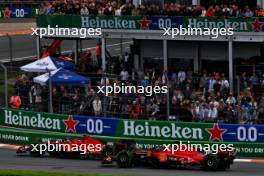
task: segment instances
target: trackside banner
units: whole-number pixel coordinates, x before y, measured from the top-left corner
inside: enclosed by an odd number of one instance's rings
[[[0,111],[0,125],[20,128],[29,129],[33,129],[65,133],[84,134],[103,136],[121,137],[130,138],[164,140],[198,141],[215,142],[236,142],[259,143],[264,143],[264,125],[227,124],[214,123],[193,123],[166,121],[155,121],[131,120],[112,118],[107,118],[88,116],[68,115],[64,115],[27,111],[6,109],[2,108]]]
[[[64,120],[68,118],[68,116],[67,115],[53,114],[40,112],[26,111],[22,110],[4,109],[0,109],[0,125],[3,125],[13,127],[18,127],[28,129],[34,129],[52,131],[64,132],[65,130]]]
[[[38,13],[38,9],[36,8],[23,7],[19,8],[13,7],[0,7],[0,18],[32,18],[36,17],[36,16]]]
[[[38,143],[45,142],[52,140],[62,140],[68,138],[74,138],[79,139],[81,135],[73,134],[60,133],[48,132],[41,132],[29,130],[20,129],[16,129],[0,128],[0,143],[15,144],[26,145]],[[264,157],[264,148],[262,143],[232,143],[237,152],[239,156],[253,156]],[[175,141],[169,140],[156,140],[133,138],[128,138],[136,141],[138,149],[139,148],[146,149],[150,149],[156,146],[158,146],[166,144],[174,144]],[[91,137],[107,142],[115,142],[121,139],[128,139],[126,138],[117,137],[101,136],[97,136],[95,135]],[[210,142],[198,141],[197,142],[193,142],[191,143],[202,144],[206,144],[213,145],[218,144],[214,142]],[[231,144],[226,142],[223,144]]]
[[[210,28],[208,29],[217,28],[232,28],[236,32],[264,32],[264,18],[213,18],[215,17],[208,18],[204,17],[200,18],[186,17],[172,17],[156,16],[152,17],[136,16],[86,16],[72,15],[68,16],[60,15],[53,15],[51,16],[37,16],[37,26],[40,27],[55,27],[82,28],[91,28],[114,29],[137,30],[163,30],[163,28],[178,28],[181,26],[185,28],[203,28],[201,29]]]

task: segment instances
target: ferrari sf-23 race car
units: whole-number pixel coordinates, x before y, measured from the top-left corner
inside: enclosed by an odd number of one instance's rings
[[[84,135],[85,136],[82,136],[80,140],[78,139],[69,139],[58,141],[49,141],[44,143],[32,144],[28,146],[22,146],[17,149],[16,153],[20,155],[21,154],[29,153],[31,156],[38,157],[44,156],[46,152],[47,153],[51,156],[57,157],[70,158],[74,158],[93,159],[91,158],[97,159],[101,159],[102,147],[103,149],[104,142],[98,140],[88,136]]]
[[[126,168],[132,167],[138,165],[149,165],[156,168],[174,167],[178,168],[181,167],[185,167],[197,166],[202,169],[211,171],[224,170],[229,169],[231,164],[232,164],[235,157],[235,152],[231,151],[219,151],[215,154],[209,153],[205,153],[202,149],[196,150],[180,151],[180,150],[173,152],[164,150],[165,147],[157,147],[150,150],[144,150],[136,148],[136,143],[132,141],[120,141],[115,143],[111,146],[107,145],[103,148],[102,155],[102,164],[105,165],[112,164],[115,160],[119,167]]]

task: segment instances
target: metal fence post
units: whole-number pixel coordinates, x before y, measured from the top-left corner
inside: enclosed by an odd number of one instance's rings
[[[4,95],[5,99],[5,107],[8,108],[8,92],[7,77],[7,68],[3,65],[5,64],[0,63],[2,64],[0,64],[4,71],[4,90],[5,88],[4,92],[5,96]]]
[[[165,71],[167,75],[165,76],[168,76],[168,55],[167,51],[168,53],[167,46],[167,40],[163,40],[163,65],[164,73]],[[167,119],[171,118],[170,117],[170,103],[169,90],[170,92],[169,88],[169,84],[168,80],[166,80],[166,84],[168,91],[166,95],[166,109]]]
[[[106,79],[107,81],[106,75],[107,77],[106,72],[106,55],[105,57],[106,43],[104,36],[102,39],[101,37],[101,53],[102,65],[102,69],[104,76],[103,74],[104,78],[104,83],[106,87]],[[106,117],[107,115],[107,101],[106,97],[107,95],[105,90],[105,95],[103,97],[103,116]]]
[[[40,45],[41,47],[40,38],[39,36],[36,36],[36,44],[37,50],[36,55],[37,53],[37,59],[40,59],[41,55],[40,57],[41,53],[41,49]]]
[[[53,113],[53,104],[52,101],[53,103],[52,96],[52,85],[51,72],[52,71],[48,70],[49,78],[49,112],[52,113]]]
[[[11,69],[12,71],[13,57],[13,48],[12,37],[8,34],[6,35],[9,41],[9,53],[10,61]]]

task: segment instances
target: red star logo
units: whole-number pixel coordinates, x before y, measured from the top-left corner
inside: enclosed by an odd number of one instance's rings
[[[226,132],[228,130],[224,129],[220,129],[217,123],[215,123],[212,129],[207,128],[209,129],[207,129],[208,133],[210,133],[211,137],[210,135],[210,141],[212,141],[216,139],[219,141],[220,141],[224,140],[222,138],[222,134]]]
[[[10,18],[11,12],[9,9],[6,9],[2,11],[5,18]]]
[[[78,120],[74,120],[72,115],[70,115],[67,120],[64,120],[64,124],[66,125],[66,129],[65,132],[69,132],[72,131],[73,133],[77,133],[76,132],[75,126],[80,122]]]
[[[144,19],[140,20],[140,28],[146,30],[144,29],[149,29],[149,26],[151,21],[146,19],[147,18],[142,18]]]
[[[262,22],[259,21],[259,19],[257,19],[252,23],[252,27],[255,32],[258,32],[262,30],[262,24],[263,26]]]

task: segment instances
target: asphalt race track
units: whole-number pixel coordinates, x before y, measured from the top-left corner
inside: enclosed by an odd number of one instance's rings
[[[102,167],[100,161],[79,160],[69,159],[64,159],[52,158],[47,156],[40,158],[36,158],[28,156],[29,155],[18,156],[15,154],[15,150],[5,149],[0,149],[0,169],[9,169],[32,170],[40,170],[54,172],[67,172],[90,173],[94,173],[109,174],[113,175],[118,174],[132,176],[213,176],[263,176],[264,167],[264,163],[236,163],[232,165],[230,170],[218,172],[210,172],[204,171],[197,169],[164,169],[142,168],[138,168],[122,169],[118,168],[115,164],[106,167]]]
[[[13,60],[17,60],[30,59],[36,58],[36,43],[35,36],[27,35],[18,35],[16,36],[11,36],[12,38],[12,46]],[[121,51],[129,51],[129,45],[132,44],[131,40],[125,40],[125,39],[121,41],[121,39],[107,39],[106,42],[108,51],[110,52],[112,56],[119,55],[120,55]],[[10,52],[9,41],[7,37],[5,36],[0,36],[0,61],[7,60],[11,59],[10,58]],[[73,40],[64,40],[61,45],[62,51],[66,51],[70,52],[74,49],[74,44]],[[98,41],[97,39],[90,39],[88,40],[83,40],[82,45],[84,49],[91,48],[95,47],[95,46]],[[49,46],[53,40],[49,39],[41,39],[41,45],[44,46]],[[120,43],[123,43],[122,50],[120,47]]]

